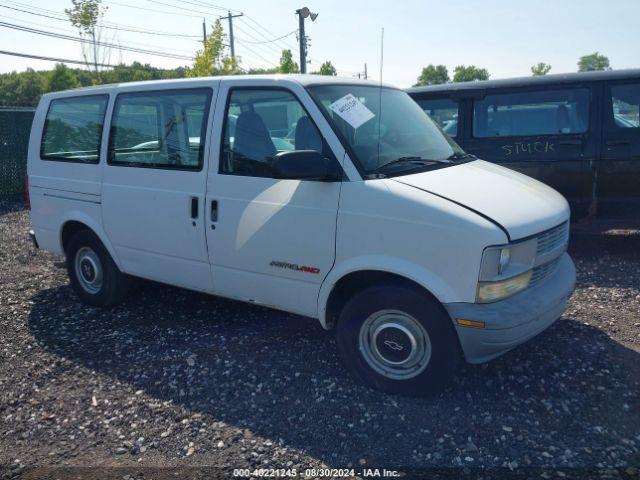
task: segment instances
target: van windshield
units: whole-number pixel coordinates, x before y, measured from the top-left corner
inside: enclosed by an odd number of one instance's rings
[[[392,88],[371,86],[340,84],[310,86],[308,90],[316,102],[324,111],[334,130],[341,138],[365,178],[374,178],[401,175],[439,168],[470,160],[471,156],[465,154],[459,146],[441,130],[405,92]]]

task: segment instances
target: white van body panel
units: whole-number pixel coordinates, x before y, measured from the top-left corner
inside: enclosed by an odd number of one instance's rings
[[[202,169],[198,171],[174,170],[154,168],[135,168],[103,162],[102,201],[102,211],[104,227],[120,259],[122,272],[165,283],[201,291],[212,292],[213,287],[204,231],[205,227],[203,211],[204,193],[209,159],[205,150]],[[219,81],[199,80],[183,84],[178,90],[204,88],[212,90],[206,129],[205,145],[211,142],[210,125],[218,89]],[[124,86],[116,94],[176,91],[176,85],[171,82]],[[115,100],[115,95],[108,110],[105,133],[109,131]],[[191,219],[191,199],[198,201],[198,218]],[[108,138],[103,143],[107,145]]]
[[[117,255],[103,229],[102,224],[101,197],[101,164],[89,164],[44,160],[40,159],[40,148],[45,120],[50,104],[53,99],[79,96],[77,92],[69,91],[45,95],[37,107],[30,136],[27,169],[29,180],[31,208],[31,222],[41,248],[59,254],[64,254],[62,242],[62,231],[66,222],[75,221],[85,224],[98,235],[118,266],[120,266]],[[83,92],[81,96],[108,95],[109,89],[102,87]]]
[[[210,148],[210,170],[207,182],[207,240],[215,293],[317,318],[317,297],[323,280],[332,267],[335,256],[336,219],[342,182],[315,182],[229,175],[219,173],[222,132],[229,92],[232,88],[266,87],[263,81],[244,78],[230,79],[222,84],[216,107],[213,136]],[[305,90],[298,83],[282,79],[267,87],[284,87],[298,98],[329,144],[337,159],[344,160],[344,149]],[[212,202],[217,202],[218,218],[214,222],[211,216]]]
[[[467,206],[491,218],[504,227],[509,233],[511,240],[517,240],[557,226],[568,218],[569,212],[568,203],[562,195],[539,181],[515,171],[484,161],[479,160],[454,167],[411,175],[395,177],[394,180],[431,192]]]
[[[464,302],[475,302],[477,274],[469,275],[469,271],[478,272],[483,249],[488,245],[507,243],[507,238],[504,232],[492,222],[461,206],[390,179],[343,183],[338,218],[337,250],[335,266],[324,284],[318,300],[321,322],[325,325],[325,305],[333,287],[344,275],[361,270],[379,270],[396,274],[414,281],[422,286],[443,303],[451,302],[454,298]],[[479,232],[470,237],[468,231]],[[444,252],[456,252],[453,257]],[[454,170],[459,166],[447,168]]]

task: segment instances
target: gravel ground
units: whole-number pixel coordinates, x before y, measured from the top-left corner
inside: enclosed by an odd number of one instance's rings
[[[563,318],[538,338],[483,366],[462,365],[452,386],[438,396],[421,400],[385,395],[356,384],[337,360],[334,338],[314,320],[152,283],[142,283],[124,304],[106,311],[81,305],[69,286],[61,258],[33,249],[26,236],[30,219],[21,200],[0,200],[0,464],[5,477],[27,475],[31,466],[211,466],[231,468],[299,468],[320,467],[453,468],[455,472],[474,472],[476,467],[544,473],[559,470],[589,472],[614,469],[625,478],[636,478],[640,455],[640,236],[628,235],[572,238],[571,252],[578,269],[578,288]]]

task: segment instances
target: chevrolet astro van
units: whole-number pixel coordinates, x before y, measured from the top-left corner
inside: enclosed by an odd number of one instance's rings
[[[387,392],[416,395],[437,391],[453,374],[459,358],[472,363],[486,362],[542,332],[561,316],[575,285],[575,268],[567,252],[570,209],[562,195],[534,179],[468,155],[436,125],[405,92],[392,87],[347,78],[305,76],[240,76],[133,83],[46,94],[38,106],[30,138],[27,176],[34,241],[39,248],[65,255],[71,285],[82,301],[94,306],[108,307],[124,299],[131,277],[138,277],[317,318],[324,329],[335,329],[339,353],[347,368],[366,384]]]

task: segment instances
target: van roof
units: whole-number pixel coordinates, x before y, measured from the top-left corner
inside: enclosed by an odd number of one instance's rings
[[[305,86],[324,84],[346,84],[380,86],[379,82],[368,80],[364,80],[356,78],[307,74],[273,74],[269,75],[240,75],[218,76],[171,79],[106,84],[48,93],[44,96],[56,96],[60,94],[64,94],[85,92],[103,93],[125,87],[129,89],[132,87],[147,87],[151,85],[156,85],[167,86],[174,85],[178,87],[191,83],[197,83],[201,84],[210,81],[236,81],[249,83],[256,81],[271,81],[275,86],[279,83],[284,84],[293,82]],[[382,83],[383,87],[398,88],[391,85]]]
[[[623,69],[615,70],[571,73],[561,74],[553,74],[541,76],[533,76],[481,81],[475,81],[451,83],[410,88],[406,90],[409,94],[416,93],[430,93],[471,90],[478,90],[502,87],[536,86],[543,85],[610,80],[635,79],[640,79],[640,69]]]

